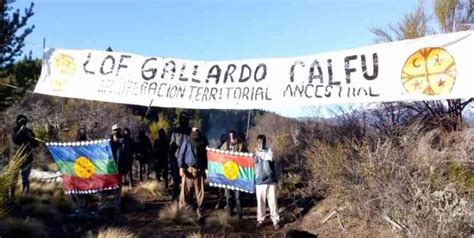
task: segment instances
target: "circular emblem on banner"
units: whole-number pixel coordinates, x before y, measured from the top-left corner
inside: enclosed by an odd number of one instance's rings
[[[75,175],[81,178],[89,178],[93,176],[95,172],[95,167],[89,159],[83,156],[79,156],[74,162],[74,171]]]
[[[236,180],[239,174],[239,166],[233,161],[228,160],[230,161],[225,162],[223,166],[223,172],[225,177],[230,180]]]
[[[439,95],[448,94],[451,90],[455,82],[456,72],[456,67],[454,58],[443,48],[422,48],[409,56],[404,65],[402,70],[401,79],[403,86],[408,93],[431,95]]]
[[[75,75],[76,71],[76,64],[74,59],[69,55],[60,53],[55,55],[52,60],[51,64],[52,68],[51,83],[52,89],[56,91],[62,91],[66,87],[68,82],[71,77]]]

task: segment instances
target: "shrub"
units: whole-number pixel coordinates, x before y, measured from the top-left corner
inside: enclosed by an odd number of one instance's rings
[[[119,227],[104,227],[106,228],[101,228],[98,233],[97,238],[134,238],[139,237],[133,233],[126,228],[122,227],[118,228]]]
[[[159,219],[161,222],[177,224],[178,225],[185,225],[194,224],[191,213],[190,208],[186,207],[179,207],[179,206],[177,202],[172,202],[164,207],[160,212],[159,215]]]
[[[10,199],[14,199],[10,195],[10,191],[13,186],[15,186],[18,175],[20,168],[20,166],[24,161],[27,157],[27,155],[25,152],[26,147],[20,147],[16,152],[12,158],[3,168],[0,175],[0,218],[4,218],[8,214],[10,209],[9,204]]]
[[[148,200],[153,200],[163,195],[160,189],[160,183],[157,181],[147,181],[140,184],[134,189],[133,194],[142,202],[144,202]]]
[[[322,185],[327,187],[329,191],[341,197],[351,205],[346,214],[367,221],[374,227],[385,226],[389,225],[395,227],[403,234],[414,236],[430,236],[434,235],[449,236],[464,236],[469,234],[472,228],[469,222],[472,218],[473,202],[470,194],[472,181],[473,161],[472,153],[474,146],[473,129],[468,129],[463,132],[445,133],[438,130],[433,130],[426,133],[421,132],[422,128],[416,124],[406,128],[399,128],[400,136],[379,137],[378,140],[367,138],[358,143],[349,143],[334,145],[317,141],[306,150],[308,166],[315,181],[320,181]]]

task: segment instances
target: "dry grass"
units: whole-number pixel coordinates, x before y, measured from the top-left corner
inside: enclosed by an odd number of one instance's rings
[[[189,234],[185,237],[190,238],[203,238],[204,236],[199,232],[194,232]]]
[[[97,238],[134,238],[139,237],[133,233],[126,228],[122,227],[118,228],[119,227],[104,227],[106,228],[101,228],[98,233]]]
[[[227,215],[225,211],[218,211],[216,215],[209,217],[206,221],[207,224],[211,227],[217,229],[228,230],[232,230],[237,228],[239,224],[238,219],[235,217],[227,217]]]
[[[30,219],[24,220],[15,219],[11,218],[8,218],[0,221],[0,237],[24,237],[39,238],[43,238],[48,237],[46,229],[43,224],[37,221],[31,220]]]
[[[191,209],[188,207],[182,207],[180,208],[177,202],[172,202],[164,207],[160,212],[159,215],[159,221],[166,223],[170,223],[180,225],[186,225],[195,224],[195,223],[192,218],[193,214],[192,216]]]
[[[329,188],[330,192],[351,203],[351,208],[344,212],[345,216],[365,221],[374,229],[389,229],[393,227],[398,234],[413,236],[430,236],[434,235],[449,236],[461,236],[468,235],[472,229],[472,214],[474,201],[470,195],[473,191],[474,133],[473,129],[448,134],[437,130],[422,134],[417,125],[405,129],[398,137],[393,136],[376,140],[367,139],[360,143],[348,143],[344,145],[332,145],[316,141],[307,151],[308,163],[314,178]]]
[[[9,200],[13,198],[10,197],[10,189],[15,185],[18,174],[20,170],[20,166],[28,156],[25,152],[26,147],[22,146],[16,152],[9,162],[3,168],[0,174],[0,218],[3,218],[7,216],[10,210],[8,206]]]
[[[151,200],[155,200],[158,198],[163,196],[162,190],[159,188],[161,187],[159,182],[157,181],[148,181],[141,183],[133,190],[133,192],[134,196],[142,202],[143,202]]]

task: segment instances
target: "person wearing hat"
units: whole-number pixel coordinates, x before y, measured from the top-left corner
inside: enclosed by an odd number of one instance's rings
[[[123,139],[122,130],[119,125],[116,124],[112,126],[112,134],[110,138],[110,142],[112,153],[113,158],[117,167],[120,177],[127,174],[129,167],[128,167],[130,156],[128,156],[131,150],[130,145],[127,141]],[[121,205],[121,195],[122,185],[120,182],[119,188],[112,191],[114,199],[113,201],[114,207],[114,213],[119,213]],[[110,192],[108,191],[103,191],[100,196],[99,203],[99,210],[103,209],[105,204],[104,202]]]
[[[191,128],[189,125],[189,115],[185,112],[181,112],[179,115],[179,127],[174,128],[171,133],[170,146],[169,157],[172,179],[173,179],[172,200],[177,200],[179,196],[180,192],[181,177],[179,174],[179,169],[177,161],[178,150],[181,146],[186,140],[189,136],[191,132]]]
[[[35,138],[35,134],[31,129],[27,128],[28,119],[25,115],[19,114],[16,119],[16,125],[13,129],[12,134],[12,141],[16,144],[18,148],[24,146],[25,148],[24,152],[27,156],[23,163],[20,165],[22,182],[22,196],[28,193],[30,188],[29,177],[31,172],[33,161],[33,156],[32,149],[38,146],[38,142]],[[15,192],[15,188],[13,186],[11,189],[11,196],[13,197]]]
[[[179,201],[179,206],[184,207],[191,204],[190,200],[192,191],[194,189],[197,205],[197,214],[198,220],[202,220],[202,206],[204,198],[204,180],[206,175],[205,173],[208,161],[206,148],[209,144],[207,138],[202,134],[198,128],[193,128],[191,134],[181,146],[178,155],[177,160],[179,168],[179,174],[182,179],[181,189]]]

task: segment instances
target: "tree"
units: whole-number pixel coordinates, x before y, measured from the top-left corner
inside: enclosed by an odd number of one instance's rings
[[[30,7],[25,9],[23,17],[21,16],[19,8],[11,14],[8,13],[14,9],[8,4],[12,4],[15,0],[0,0],[0,11],[1,15],[0,22],[0,31],[1,35],[0,40],[0,70],[4,69],[13,64],[15,58],[22,54],[22,49],[24,45],[25,38],[33,31],[35,25],[27,26],[27,22],[30,17],[33,16],[33,9],[34,3],[31,3]]]
[[[446,33],[467,30],[468,26],[465,23],[469,22],[469,18],[472,10],[469,1],[455,0],[433,0],[432,8],[434,16],[436,29],[430,28],[430,16],[428,15],[423,0],[413,12],[406,14],[402,20],[395,25],[390,25],[386,28],[374,28],[370,31],[376,35],[376,42],[389,42],[398,40],[411,39],[421,37],[435,33]],[[474,99],[463,100],[459,99],[442,101],[427,101],[411,103],[391,103],[390,108],[396,107],[400,110],[391,111],[391,113],[415,113],[421,118],[428,119],[432,122],[440,124],[447,129],[452,130],[460,130],[463,120],[462,114],[464,110]]]

